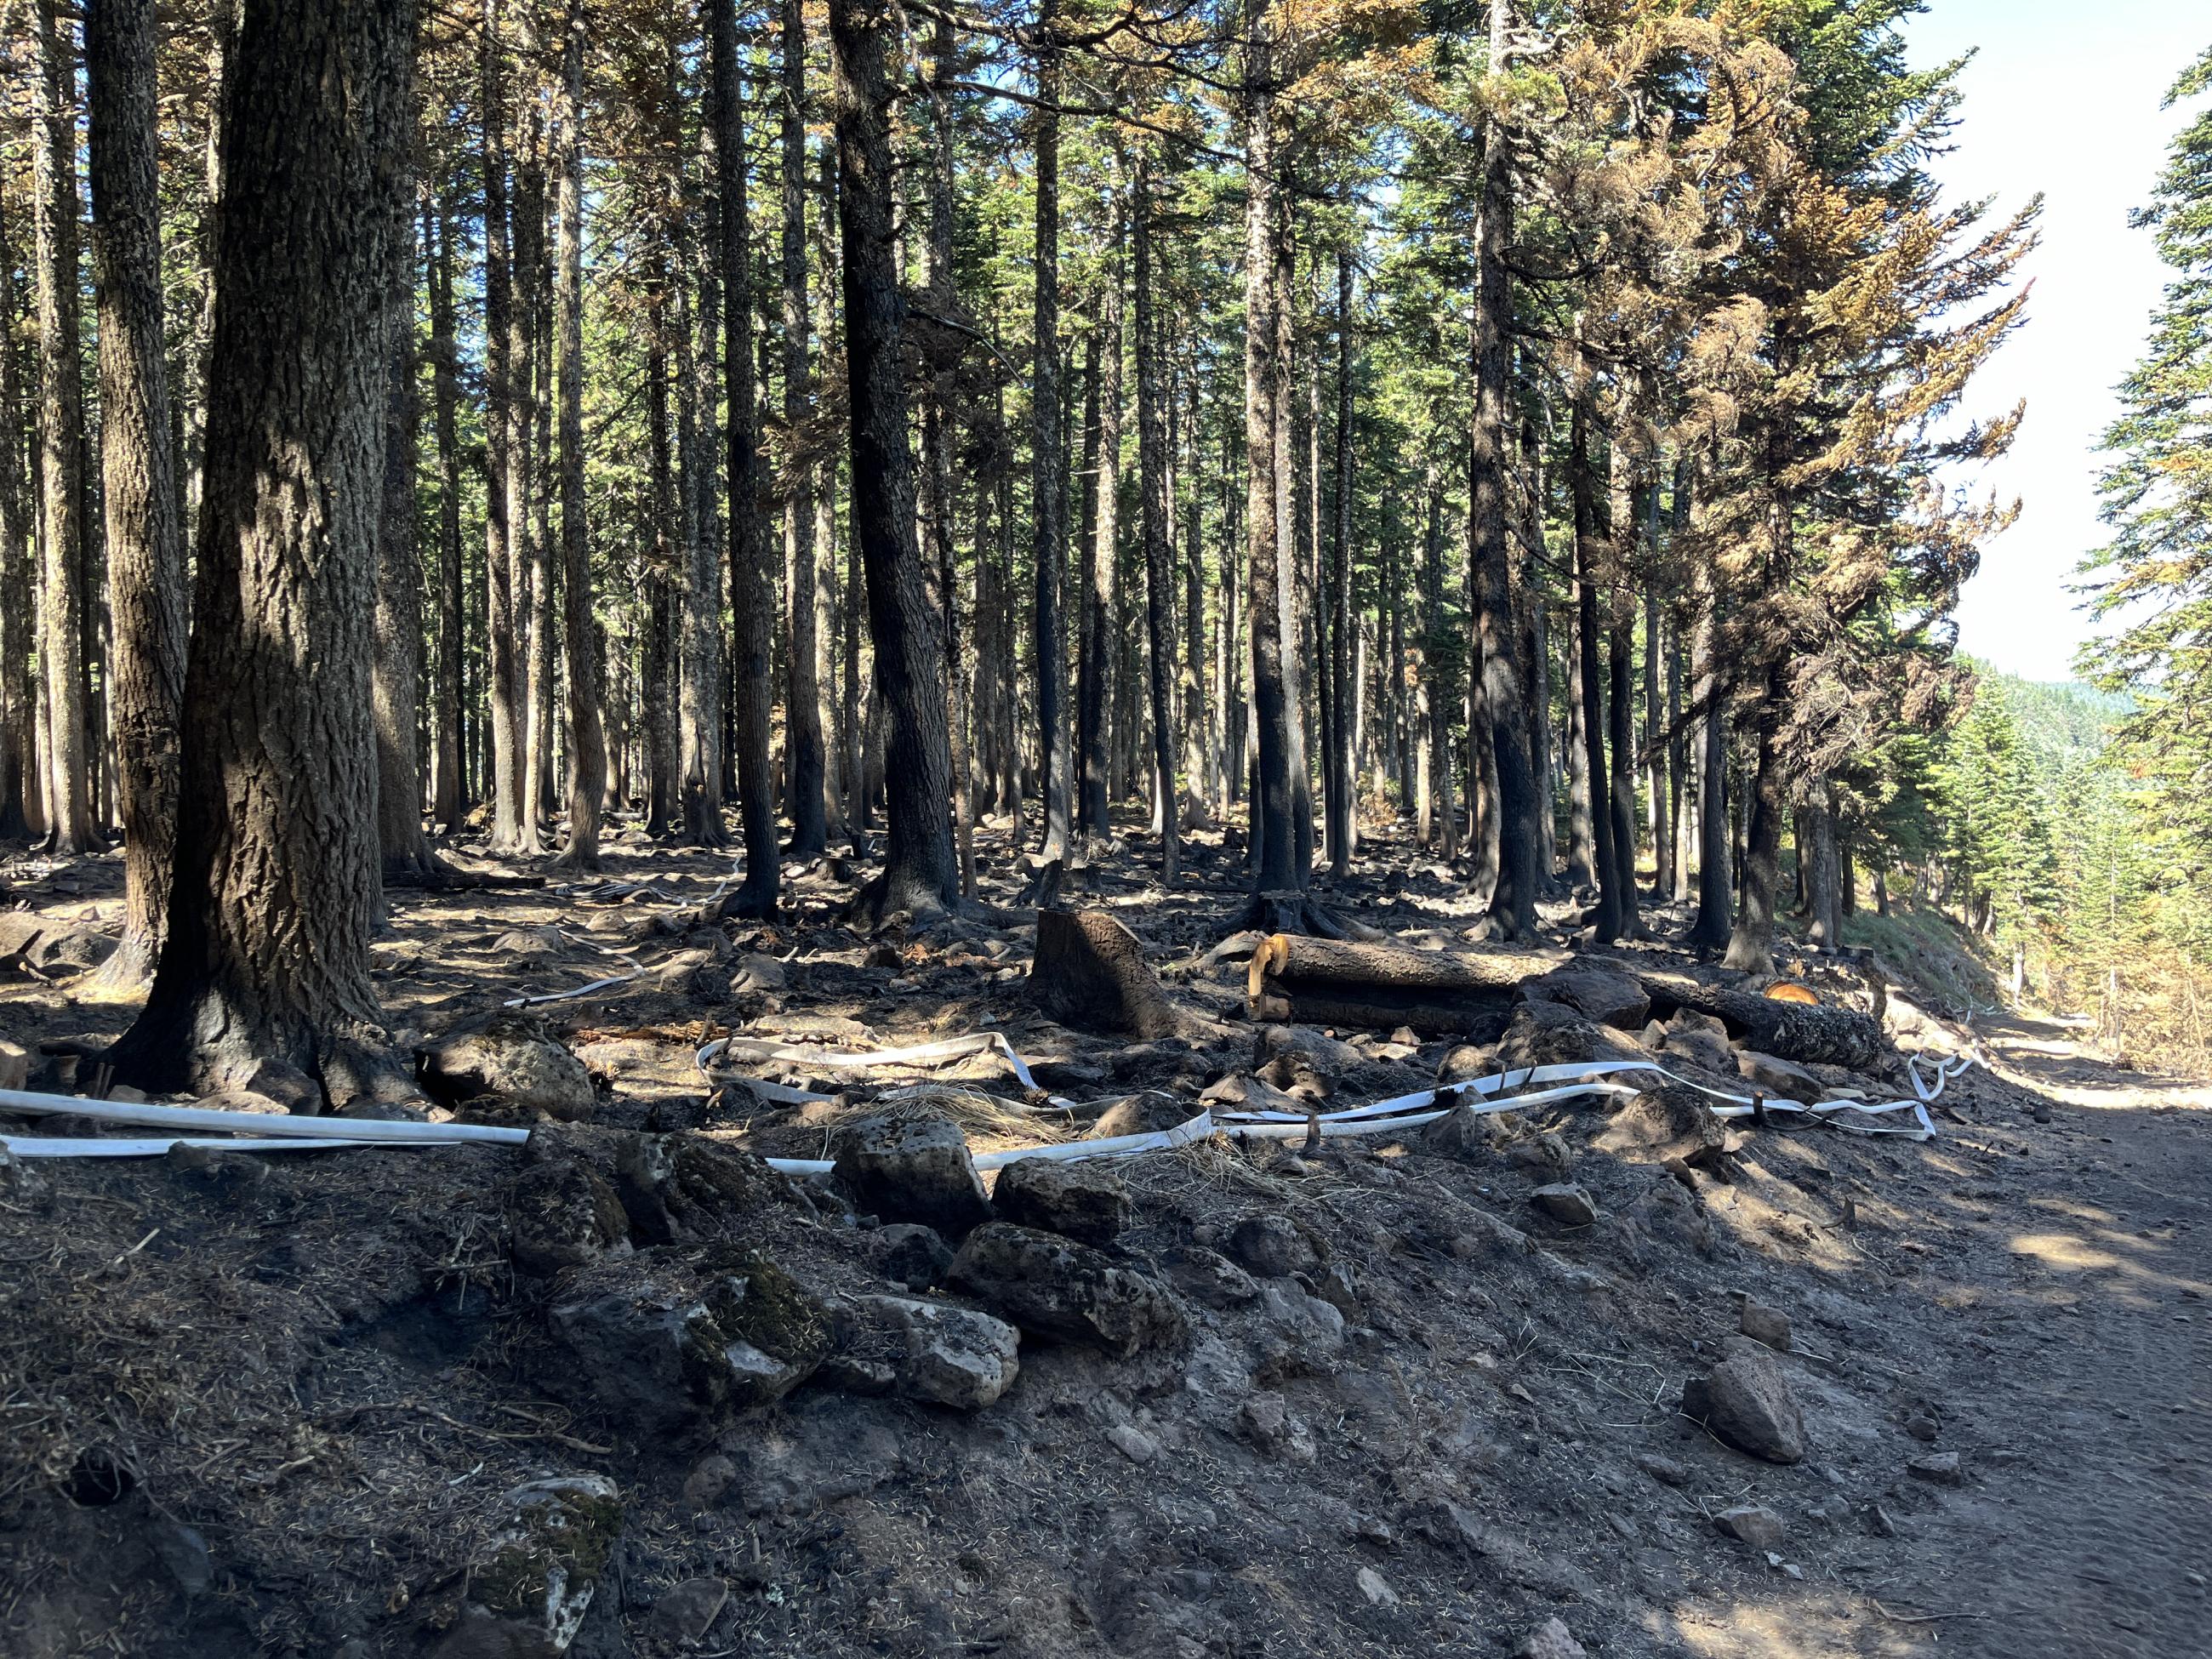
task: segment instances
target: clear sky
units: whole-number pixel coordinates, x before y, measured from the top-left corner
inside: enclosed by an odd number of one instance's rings
[[[1994,196],[2000,213],[2044,192],[2043,243],[2027,267],[2035,284],[2027,325],[1988,366],[1969,394],[1974,410],[1992,414],[2025,398],[2028,420],[2011,455],[1985,473],[2001,494],[2022,499],[2019,522],[1989,547],[1958,612],[1962,648],[2007,671],[2035,679],[2069,678],[2072,653],[2091,628],[2066,586],[2081,553],[2104,542],[2094,488],[2098,438],[2117,410],[2111,390],[2136,358],[2166,276],[2145,233],[2129,228],[2128,213],[2143,203],[2185,111],[2160,108],[2167,87],[2212,40],[2212,5],[2193,0],[1935,0],[1907,27],[1916,66],[1978,52],[1963,77],[1964,103],[1951,152],[1935,165],[1951,198]]]

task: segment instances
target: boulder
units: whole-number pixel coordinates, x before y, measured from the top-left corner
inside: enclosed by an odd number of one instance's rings
[[[1805,1455],[1806,1443],[1802,1418],[1784,1367],[1769,1348],[1738,1335],[1724,1340],[1722,1359],[1705,1378],[1694,1380],[1685,1389],[1681,1408],[1685,1415],[1701,1421],[1720,1441],[1776,1464],[1795,1464]]]
[[[1637,980],[1626,971],[1598,961],[1584,960],[1569,963],[1522,983],[1522,994],[1525,999],[1561,1004],[1596,1024],[1634,1032],[1644,1023],[1650,1008],[1650,1000]]]
[[[623,1505],[614,1483],[594,1474],[542,1479],[514,1488],[504,1496],[505,1517],[465,1576],[465,1600],[435,1651],[439,1659],[550,1659],[567,1652],[584,1620],[623,1525]]]
[[[990,1218],[991,1210],[962,1129],[948,1117],[927,1108],[909,1107],[865,1117],[838,1128],[829,1146],[836,1176],[860,1209],[890,1219],[923,1223],[955,1239]]]
[[[980,1311],[929,1300],[886,1296],[866,1296],[840,1304],[834,1311],[838,1360],[887,1366],[891,1376],[891,1391],[906,1398],[964,1411],[977,1411],[995,1402],[1013,1382],[1018,1370],[1018,1333],[1013,1326]]]
[[[1334,1304],[1308,1294],[1293,1283],[1270,1281],[1261,1284],[1258,1307],[1260,1326],[1254,1336],[1254,1373],[1269,1381],[1328,1370],[1344,1346],[1346,1318]]]
[[[590,1402],[638,1437],[680,1434],[709,1427],[735,1412],[772,1402],[806,1379],[830,1348],[830,1331],[825,1310],[773,1264],[758,1256],[730,1254],[694,1261],[678,1259],[602,1265],[581,1273],[549,1313],[551,1329],[565,1352],[542,1380],[558,1396]]]
[[[1615,1059],[1649,1059],[1631,1035],[1600,1025],[1565,1004],[1547,1000],[1520,1002],[1496,1048],[1496,1063],[1500,1069]]]
[[[1531,1205],[1563,1226],[1577,1228],[1590,1226],[1595,1222],[1597,1212],[1589,1191],[1577,1183],[1555,1183],[1537,1188],[1528,1194]]]
[[[1187,1317],[1167,1286],[1091,1248],[1049,1233],[995,1221],[971,1231],[957,1256],[949,1281],[951,1288],[974,1297],[1028,1331],[1097,1346],[1126,1359],[1148,1349],[1179,1346],[1188,1335]]]
[[[1227,1254],[1240,1265],[1261,1278],[1286,1277],[1311,1271],[1319,1266],[1321,1253],[1308,1234],[1288,1217],[1274,1213],[1265,1213],[1239,1220],[1231,1231],[1226,1242]]]
[[[788,976],[785,964],[775,957],[763,953],[747,953],[739,959],[731,980],[731,988],[737,993],[767,993],[785,991],[788,986]]]
[[[1001,1169],[992,1196],[994,1211],[1000,1218],[1024,1226],[1064,1235],[1086,1243],[1103,1246],[1112,1243],[1130,1220],[1133,1206],[1127,1185],[1109,1170],[1095,1163],[1072,1162],[1040,1158],[1024,1158]]]
[[[1452,1045],[1439,1062],[1435,1075],[1435,1081],[1439,1085],[1464,1081],[1488,1075],[1497,1069],[1495,1045],[1462,1042]]]
[[[1366,1062],[1358,1049],[1307,1027],[1269,1024],[1261,1028],[1255,1044],[1254,1071],[1269,1084],[1298,1099],[1311,1102],[1332,1097],[1346,1075]]]
[[[597,1103],[586,1066],[552,1036],[539,1020],[522,1010],[501,1010],[465,1019],[415,1050],[418,1079],[426,1094],[444,1105],[459,1106],[491,1103],[510,1110],[571,1121],[590,1116]]]
[[[0,1089],[22,1091],[27,1087],[31,1067],[31,1057],[27,1049],[0,1037]]]
[[[918,1224],[891,1224],[877,1229],[872,1243],[876,1267],[884,1276],[914,1291],[926,1291],[943,1284],[950,1273],[954,1258],[952,1250],[935,1229]]]
[[[558,1156],[541,1158],[523,1170],[508,1186],[504,1203],[514,1263],[525,1273],[550,1276],[630,1251],[629,1223],[623,1201],[615,1188],[578,1158]]]
[[[676,1133],[660,1135],[624,1134],[617,1143],[614,1165],[614,1185],[636,1237],[643,1243],[663,1243],[715,1236],[721,1223],[794,1198],[793,1184],[755,1154],[691,1133]]]
[[[1686,1008],[1678,1010],[1665,1024],[1664,1054],[1725,1078],[1736,1073],[1735,1052],[1730,1043],[1724,1024],[1717,1018]]]
[[[1960,1454],[1954,1451],[1930,1453],[1911,1460],[1906,1465],[1909,1474],[1921,1480],[1940,1485],[1958,1486],[1963,1483],[1963,1470]]]
[[[1636,1073],[1628,1073],[1626,1080],[1641,1085],[1638,1094],[1620,1098],[1589,1144],[1593,1149],[1627,1162],[1662,1164],[1672,1157],[1693,1162],[1715,1153],[1725,1144],[1725,1122],[1712,1113],[1713,1098],[1682,1084],[1653,1078],[1646,1083]]]

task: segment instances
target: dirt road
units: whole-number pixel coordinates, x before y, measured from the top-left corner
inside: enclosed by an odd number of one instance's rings
[[[1721,1595],[1686,1613],[1675,1632],[1692,1652],[1765,1656],[1954,1654],[1997,1659],[2172,1659],[2212,1651],[2212,1092],[2115,1070],[2070,1042],[2063,1027],[2017,1019],[1984,1024],[1993,1071],[2033,1094],[1973,1109],[1969,1123],[1947,1122],[1929,1166],[1955,1176],[1948,1193],[1929,1194],[1922,1268],[1875,1305],[1889,1329],[1853,1358],[1894,1370],[1899,1410],[1924,1407],[1936,1449],[1960,1453],[1961,1484],[1953,1486],[1901,1474],[1881,1504],[1905,1550],[1862,1551],[1841,1543],[1826,1563],[1807,1562],[1805,1591],[1753,1605]]]

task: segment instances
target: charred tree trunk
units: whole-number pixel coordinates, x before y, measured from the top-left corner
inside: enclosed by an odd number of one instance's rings
[[[86,12],[94,263],[99,309],[102,473],[112,639],[110,672],[118,813],[125,833],[125,896],[121,939],[99,973],[108,988],[135,988],[152,973],[166,920],[175,827],[179,715],[186,652],[185,572],[172,453],[161,270],[154,0],[103,0]]]
[[[25,490],[21,465],[24,412],[15,340],[0,333],[0,840],[15,840],[30,833],[26,797],[37,789],[34,688],[29,672],[35,587],[30,556],[32,507]],[[0,192],[0,316],[12,319],[16,314],[14,253],[3,192]]]
[[[1471,329],[1475,405],[1470,441],[1470,575],[1481,674],[1472,717],[1485,725],[1498,775],[1495,815],[1499,849],[1496,884],[1487,905],[1486,930],[1495,938],[1521,941],[1534,938],[1537,884],[1537,791],[1530,758],[1525,695],[1528,673],[1516,655],[1522,637],[1512,604],[1511,557],[1506,514],[1506,476],[1513,426],[1510,351],[1506,333],[1512,303],[1506,257],[1511,232],[1510,158],[1507,135],[1499,119],[1486,122],[1482,191]],[[1503,46],[1504,6],[1493,5],[1492,39],[1494,68]]]
[[[441,833],[451,836],[461,829],[468,802],[463,738],[466,715],[464,673],[465,632],[458,411],[458,362],[453,299],[453,214],[442,193],[434,222],[435,238],[429,269],[434,434],[440,475],[437,678],[432,708],[434,765],[433,819]]]
[[[1067,536],[1065,422],[1059,343],[1059,115],[1061,51],[1056,43],[1057,0],[1039,0],[1036,76],[1038,106],[1033,113],[1036,204],[1034,262],[1032,425],[1032,515],[1034,523],[1035,653],[1040,738],[1039,769],[1044,793],[1042,856],[1048,860],[1065,859],[1070,848],[1073,759],[1063,691],[1066,674],[1064,610]]]
[[[486,543],[485,671],[493,811],[489,846],[498,854],[522,851],[522,720],[515,647],[520,599],[513,587],[513,546],[523,534],[527,504],[516,495],[515,428],[516,392],[511,356],[514,301],[512,242],[509,221],[505,52],[500,26],[503,0],[485,0],[482,69],[482,160],[485,223],[484,289]]]
[[[1727,800],[1727,726],[1721,676],[1718,601],[1712,572],[1702,561],[1692,574],[1698,610],[1694,644],[1692,696],[1697,728],[1698,874],[1698,909],[1686,942],[1704,954],[1726,947],[1734,928],[1731,815]]]
[[[429,883],[441,875],[423,829],[418,725],[422,638],[421,583],[415,495],[417,458],[412,175],[406,198],[395,204],[392,225],[390,285],[384,322],[386,337],[382,489],[378,521],[377,576],[372,678],[376,749],[377,826],[385,879]]]
[[[642,585],[645,597],[640,698],[645,753],[647,833],[657,836],[666,833],[680,811],[677,776],[677,739],[672,680],[679,536],[671,426],[669,364],[665,341],[670,329],[666,260],[661,252],[648,279],[647,419],[653,553]]]
[[[1327,605],[1328,675],[1331,689],[1332,729],[1325,760],[1324,835],[1333,878],[1346,878],[1356,842],[1355,793],[1357,761],[1352,706],[1355,701],[1350,649],[1353,623],[1352,554],[1353,385],[1354,349],[1352,319],[1353,275],[1352,250],[1343,246],[1336,255],[1336,405],[1332,454],[1334,495]]]
[[[1110,762],[1109,751],[1109,710],[1116,644],[1114,614],[1115,605],[1122,387],[1121,285],[1119,259],[1109,257],[1102,272],[1095,341],[1097,368],[1092,386],[1097,413],[1091,537],[1084,558],[1083,638],[1079,675],[1078,758],[1080,769],[1079,833],[1088,840],[1103,841],[1110,836]]]
[[[1270,28],[1263,0],[1255,6],[1246,70],[1245,375],[1244,407],[1247,461],[1248,628],[1251,642],[1252,694],[1256,725],[1257,781],[1250,817],[1259,854],[1255,885],[1259,895],[1288,892],[1301,885],[1297,863],[1291,722],[1298,716],[1287,702],[1285,638],[1292,596],[1283,590],[1284,546],[1291,527],[1283,522],[1285,446],[1288,367],[1282,356],[1288,339],[1279,315],[1285,298],[1279,288]]]
[[[40,362],[39,456],[42,485],[40,658],[49,762],[43,791],[51,850],[65,855],[95,851],[102,842],[94,827],[85,673],[90,647],[83,479],[83,434],[78,314],[79,273],[75,68],[56,0],[36,0],[38,68],[33,143],[37,335]]]
[[[813,465],[809,457],[796,453],[787,458],[782,503],[784,555],[792,576],[787,701],[786,777],[787,809],[793,826],[789,851],[795,859],[817,858],[827,846],[827,814],[817,560],[830,550],[816,547]],[[808,281],[806,270],[805,24],[803,0],[781,0],[779,53],[781,81],[781,339],[783,411],[787,432],[796,435],[806,422],[812,398],[808,364]]]
[[[1152,248],[1154,207],[1149,155],[1139,155],[1133,201],[1140,522],[1146,580],[1146,611],[1154,782],[1162,853],[1163,881],[1171,889],[1178,878],[1181,805],[1177,796],[1171,691],[1174,672],[1174,604],[1168,443],[1159,367],[1164,343],[1156,308]],[[1203,713],[1194,697],[1186,700],[1186,726],[1203,724]],[[1200,632],[1194,622],[1188,629],[1188,648],[1194,653]],[[1187,690],[1196,677],[1186,673]]]
[[[1595,519],[1595,487],[1590,457],[1587,397],[1577,395],[1572,417],[1568,461],[1572,502],[1583,744],[1591,800],[1591,843],[1600,896],[1594,923],[1598,941],[1611,942],[1622,935],[1624,920],[1605,757],[1606,714],[1598,616],[1600,535]]]
[[[886,46],[894,35],[887,0],[831,0],[830,10],[838,148],[851,455],[853,532],[865,569],[877,681],[890,716],[886,760],[889,827],[885,870],[862,896],[862,908],[877,921],[900,911],[916,917],[935,915],[957,900],[958,878],[947,807],[950,763],[942,635],[915,539],[915,507],[907,397],[900,368],[902,323],[893,217],[895,193]]]
[[[514,291],[509,317],[508,567],[519,654],[515,667],[517,774],[520,800],[517,852],[532,857],[543,851],[541,835],[548,799],[541,752],[548,732],[545,720],[550,660],[544,631],[550,624],[550,566],[542,517],[538,433],[543,362],[538,344],[544,241],[544,175],[542,124],[534,118],[514,168],[510,228]],[[533,57],[540,43],[527,10],[522,21],[524,52]]]
[[[1620,926],[1623,937],[1634,938],[1641,932],[1637,878],[1638,863],[1635,740],[1633,704],[1633,638],[1624,594],[1616,597],[1608,643],[1612,835],[1620,905]]]
[[[149,1091],[243,1084],[341,1107],[357,1096],[405,1085],[387,1070],[368,948],[379,897],[369,662],[394,206],[408,181],[415,8],[405,0],[248,0],[227,102],[205,494],[186,703],[174,880],[167,936],[145,1011],[110,1053],[118,1076]]]
[[[561,861],[568,867],[587,871],[598,866],[600,818],[605,785],[605,756],[586,501],[582,410],[583,86],[584,16],[580,0],[569,0],[566,21],[556,144],[558,161],[555,339],[567,709],[568,840]]]
[[[1743,858],[1741,902],[1723,958],[1725,966],[1756,975],[1771,974],[1775,895],[1778,885],[1780,841],[1787,811],[1777,738],[1783,712],[1784,671],[1778,663],[1768,670],[1764,694],[1754,718],[1756,754]]]
[[[752,310],[743,123],[734,0],[709,0],[714,124],[720,201],[721,276],[726,294],[724,364],[728,415],[726,429],[732,592],[735,622],[733,672],[737,775],[746,875],[731,906],[737,914],[762,917],[774,914],[780,895],[780,865],[770,751],[775,582],[767,568],[760,507],[761,488],[756,425],[756,375],[751,342]]]

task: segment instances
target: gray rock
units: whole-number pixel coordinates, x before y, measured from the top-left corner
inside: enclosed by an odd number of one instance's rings
[[[756,1255],[730,1266],[662,1261],[646,1265],[605,1263],[580,1273],[550,1313],[550,1324],[564,1352],[540,1379],[556,1395],[596,1405],[634,1436],[677,1435],[708,1427],[734,1413],[778,1400],[809,1376],[830,1347],[830,1328],[825,1310],[773,1264]]]
[[[1267,1280],[1260,1286],[1259,1311],[1262,1321],[1255,1337],[1257,1369],[1273,1379],[1326,1370],[1344,1347],[1345,1317],[1336,1307],[1307,1294],[1293,1283]]]
[[[1186,1101],[1160,1091],[1144,1091],[1111,1103],[1084,1133],[1081,1139],[1105,1139],[1167,1130],[1177,1127],[1197,1115]]]
[[[1542,975],[1522,982],[1522,995],[1529,1000],[1545,1000],[1560,1004],[1598,1024],[1632,1032],[1643,1025],[1650,1010],[1650,1000],[1637,980],[1626,972],[1592,959],[1568,963]]]
[[[926,1291],[942,1285],[950,1273],[954,1257],[951,1249],[934,1229],[920,1224],[896,1223],[879,1227],[872,1237],[875,1265],[884,1276],[912,1291]]]
[[[655,1602],[647,1622],[648,1634],[656,1641],[666,1645],[690,1646],[702,1640],[720,1614],[729,1598],[729,1585],[721,1578],[702,1577],[682,1581],[661,1595]]]
[[[737,1480],[738,1472],[734,1461],[721,1453],[713,1453],[702,1459],[686,1477],[681,1488],[684,1505],[695,1511],[710,1509],[720,1503]]]
[[[1259,1297],[1259,1286],[1243,1269],[1215,1251],[1197,1244],[1171,1251],[1164,1260],[1168,1278],[1178,1291],[1205,1306],[1218,1310],[1249,1304]]]
[[[890,1391],[908,1398],[963,1411],[977,1411],[995,1402],[1013,1382],[1018,1370],[1018,1332],[1010,1324],[976,1310],[922,1299],[872,1295],[855,1298],[840,1310],[836,1323],[840,1359],[869,1359],[890,1367]]]
[[[1792,1351],[1792,1328],[1789,1316],[1746,1297],[1740,1315],[1740,1330],[1744,1336],[1777,1352],[1787,1353]]]
[[[1106,1430],[1106,1438],[1133,1463],[1142,1466],[1151,1463],[1158,1456],[1160,1449],[1157,1442],[1142,1431],[1131,1425],[1117,1425]]]
[[[1707,1376],[1686,1388],[1682,1405],[1684,1414],[1702,1421],[1723,1443],[1770,1462],[1789,1465],[1802,1461],[1807,1449],[1802,1419],[1784,1370],[1770,1349],[1741,1337],[1730,1337],[1723,1344],[1723,1358]]]
[[[430,1097],[451,1107],[489,1101],[513,1111],[535,1113],[555,1120],[576,1121],[591,1115],[597,1103],[585,1065],[556,1041],[540,1021],[521,1010],[501,1010],[462,1021],[415,1050],[418,1080]]]
[[[1713,1017],[1685,1009],[1677,1012],[1668,1023],[1664,1049],[1667,1058],[1680,1060],[1724,1078],[1737,1074],[1735,1053],[1722,1022]]]
[[[1587,1650],[1574,1638],[1567,1626],[1554,1615],[1530,1632],[1516,1651],[1514,1659],[1588,1659]]]
[[[1370,1567],[1362,1566],[1354,1577],[1357,1586],[1370,1606],[1379,1608],[1395,1607],[1401,1604],[1401,1599],[1381,1574]]]
[[[1921,1480],[1940,1485],[1958,1486],[1963,1483],[1963,1470],[1960,1454],[1954,1451],[1931,1453],[1911,1460],[1906,1465],[1909,1473]]]
[[[1636,1468],[1662,1484],[1674,1487],[1687,1486],[1691,1477],[1689,1471],[1679,1462],[1655,1453],[1639,1451],[1631,1459]]]
[[[440,1659],[555,1659],[568,1650],[583,1621],[622,1527],[624,1508],[615,1484],[601,1476],[551,1477],[514,1488],[506,1496],[507,1517],[468,1571],[468,1601],[435,1650]]]
[[[1781,1516],[1773,1510],[1762,1505],[1740,1505],[1723,1511],[1715,1517],[1715,1525],[1722,1533],[1760,1551],[1780,1551],[1787,1537],[1787,1528]]]
[[[756,952],[745,955],[739,959],[731,981],[732,991],[738,993],[781,992],[787,988],[788,978],[785,964],[772,957]]]
[[[1903,1425],[1908,1436],[1925,1444],[1933,1444],[1940,1436],[1940,1425],[1934,1417],[1923,1412],[1909,1416]]]
[[[1529,1194],[1529,1203],[1564,1226],[1577,1228],[1592,1225],[1597,1218],[1595,1203],[1588,1191],[1576,1183],[1556,1183],[1538,1188]]]
[[[516,1266],[526,1273],[547,1277],[630,1251],[628,1214],[616,1190],[579,1158],[550,1156],[524,1169],[508,1187],[504,1206],[509,1228],[511,1249]]]
[[[1824,1097],[1825,1085],[1815,1074],[1799,1064],[1746,1048],[1735,1054],[1737,1068],[1743,1079],[1767,1095],[1807,1103],[1817,1102]]]
[[[1272,1212],[1243,1218],[1233,1226],[1226,1241],[1228,1254],[1241,1265],[1261,1278],[1286,1277],[1312,1270],[1320,1264],[1320,1251],[1303,1231],[1287,1217]]]
[[[212,1587],[216,1575],[211,1556],[203,1534],[196,1528],[166,1516],[156,1515],[150,1518],[149,1542],[155,1557],[187,1597],[202,1595]]]
[[[660,1243],[716,1236],[721,1223],[753,1212],[770,1203],[793,1201],[796,1193],[789,1179],[771,1170],[757,1154],[699,1135],[673,1133],[663,1135],[624,1134],[617,1143],[614,1183],[636,1239],[644,1243]]]
[[[1026,1157],[1002,1168],[994,1190],[993,1208],[1000,1218],[1020,1225],[1064,1235],[1093,1245],[1110,1245],[1129,1222],[1133,1207],[1128,1188],[1116,1175],[1097,1164]]]
[[[1867,1532],[1875,1537],[1889,1538],[1896,1535],[1897,1528],[1894,1520],[1887,1510],[1879,1503],[1869,1503],[1861,1512],[1861,1521]]]
[[[1167,1286],[1089,1246],[1011,1224],[994,1222],[972,1231],[958,1253],[948,1281],[952,1288],[975,1297],[1027,1331],[1093,1345],[1124,1359],[1148,1349],[1181,1345],[1189,1334],[1187,1318]]]
[[[891,1219],[923,1223],[955,1239],[990,1219],[989,1206],[963,1132],[952,1120],[926,1108],[908,1108],[862,1118],[837,1129],[830,1148],[836,1176],[862,1210]]]
[[[1450,1048],[1437,1065],[1435,1079],[1439,1085],[1463,1081],[1487,1075],[1496,1069],[1494,1045],[1458,1043]]]

